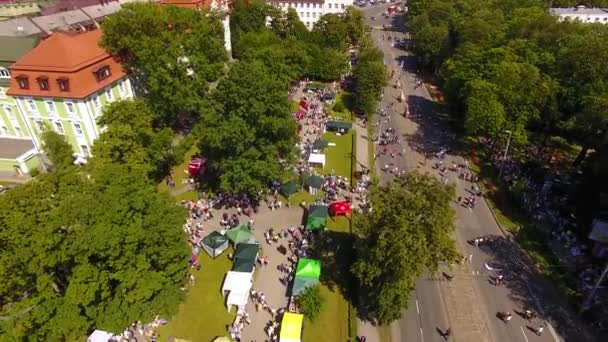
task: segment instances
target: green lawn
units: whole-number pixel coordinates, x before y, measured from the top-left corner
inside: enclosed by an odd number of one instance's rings
[[[334,103],[329,109],[329,115],[334,118],[342,120],[342,121],[351,122],[353,121],[353,117],[352,113],[349,109],[349,102],[348,104],[350,93],[345,91],[339,91],[335,99]]]
[[[349,271],[344,269],[344,262],[350,263],[353,259],[347,260],[349,253],[339,253],[341,251],[350,249],[351,237],[350,230],[349,219],[345,217],[341,217],[334,219],[330,217],[328,219],[327,235],[332,237],[332,243],[334,247],[338,246],[334,259],[335,261],[334,265],[329,265],[326,259],[332,256],[328,256],[322,260],[321,292],[325,300],[325,304],[319,317],[313,322],[306,320],[304,327],[304,341],[309,342],[332,341],[348,341],[350,336],[356,336],[356,324],[350,318],[354,318],[354,314],[349,303],[343,294],[342,289],[345,284],[352,287],[352,282],[348,283],[351,279],[344,279],[344,274]],[[340,267],[340,273],[332,268]],[[353,315],[348,315],[350,311]]]
[[[194,287],[190,288],[184,302],[180,305],[178,314],[169,319],[170,323],[159,330],[161,337],[158,341],[165,341],[171,336],[196,342],[208,342],[219,336],[226,336],[226,326],[233,322],[235,310],[230,315],[227,311],[221,292],[221,287],[225,274],[230,270],[232,263],[227,256],[229,252],[228,250],[214,260],[205,253],[201,253],[200,262],[202,267],[200,271],[193,271],[196,278]]]
[[[330,146],[325,149],[326,161],[325,167],[322,173],[327,174],[333,173],[350,179],[352,176],[352,167],[353,145],[353,132],[339,136],[332,132],[330,132],[323,135],[323,139],[336,144],[336,146]]]

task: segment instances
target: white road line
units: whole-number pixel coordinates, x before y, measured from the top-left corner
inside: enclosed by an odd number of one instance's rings
[[[420,326],[420,329],[421,341],[424,342],[424,336],[422,328]]]
[[[530,342],[529,341],[525,333],[523,326],[520,327],[520,328],[524,337],[526,342]]]
[[[419,304],[417,299],[416,301],[416,307],[418,315],[420,315]]]

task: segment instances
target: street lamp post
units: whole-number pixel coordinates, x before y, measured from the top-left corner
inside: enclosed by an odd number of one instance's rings
[[[508,133],[508,137],[506,145],[502,159],[499,171],[499,176],[502,176],[503,169],[505,164],[508,153],[509,148],[510,146],[510,142],[512,135],[512,131],[508,130],[503,131],[506,133]]]

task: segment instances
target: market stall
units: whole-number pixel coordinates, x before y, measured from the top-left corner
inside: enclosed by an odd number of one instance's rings
[[[317,166],[323,168],[325,167],[326,162],[326,158],[325,154],[313,153],[311,153],[308,160],[308,164],[311,166]]]
[[[288,313],[290,312],[284,314],[281,322],[280,337],[279,342],[301,342],[303,333],[303,320],[304,316],[302,314]]]
[[[312,205],[308,210],[305,227],[309,230],[316,230],[325,229],[327,221],[328,211],[328,207],[323,205]]]
[[[210,232],[210,234],[203,238],[200,244],[203,249],[213,258],[217,257],[229,247],[229,242],[227,237],[216,231]]]

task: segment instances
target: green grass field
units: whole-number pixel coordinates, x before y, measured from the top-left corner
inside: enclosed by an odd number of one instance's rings
[[[327,174],[333,173],[350,179],[352,176],[352,165],[351,160],[353,152],[353,148],[352,144],[353,138],[353,132],[339,136],[332,132],[329,132],[323,135],[323,139],[336,144],[336,146],[330,146],[325,149],[326,161],[325,167],[322,173]]]
[[[185,301],[180,305],[178,313],[173,317],[169,318],[169,325],[160,328],[159,332],[161,336],[160,341],[166,341],[170,337],[189,340],[193,342],[211,342],[216,336],[226,336],[226,326],[232,323],[234,319],[235,309],[231,314],[227,312],[221,292],[221,287],[225,274],[230,270],[232,263],[227,257],[229,249],[216,259],[212,259],[205,253],[201,253],[200,262],[202,267],[200,271],[193,271],[196,278],[194,287],[189,289]]]

